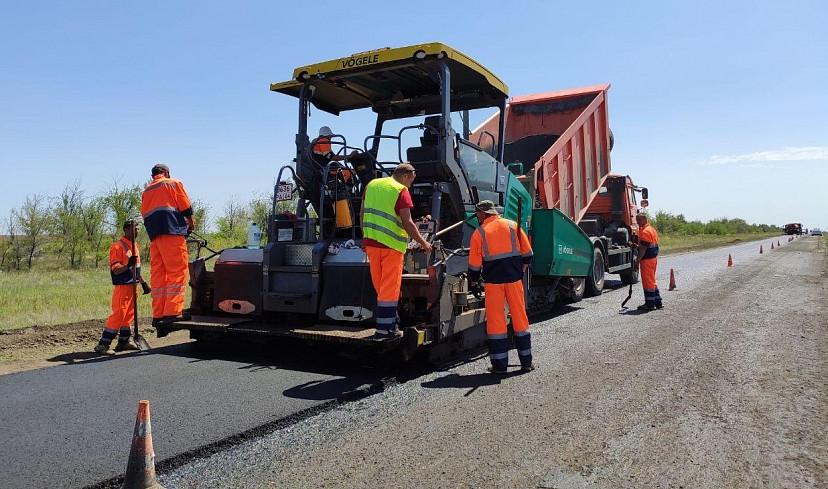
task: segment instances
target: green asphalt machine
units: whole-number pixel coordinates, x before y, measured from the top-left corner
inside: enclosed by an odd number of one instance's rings
[[[201,257],[191,264],[192,318],[159,327],[158,336],[185,328],[196,341],[217,342],[229,335],[294,339],[341,349],[379,354],[394,353],[406,360],[419,351],[464,348],[480,345],[485,341],[485,297],[470,293],[467,272],[468,243],[475,228],[474,203],[486,199],[496,202],[505,217],[518,221],[531,238],[535,254],[531,274],[525,280],[529,312],[539,312],[601,290],[605,272],[618,273],[626,284],[637,280],[634,243],[637,239],[635,194],[641,191],[629,177],[609,174],[611,136],[607,123],[605,99],[609,85],[509,99],[507,85],[482,65],[446,44],[434,43],[371,51],[295,69],[291,80],[270,85],[270,90],[299,99],[295,160],[277,172],[265,247],[258,249],[236,248],[221,250],[211,271]],[[414,204],[411,215],[435,248],[429,255],[414,248],[406,253],[398,315],[403,336],[388,340],[373,340],[376,300],[365,252],[360,248],[359,212],[363,189],[371,179],[389,175],[400,161],[414,165],[418,175],[410,191]],[[376,124],[356,143],[337,133],[322,139],[308,133],[311,108],[337,116],[350,111],[373,110]],[[469,113],[481,109],[494,114],[473,132],[469,127]],[[332,156],[313,151],[318,143],[330,144]],[[279,213],[280,202],[294,200],[295,210]]]

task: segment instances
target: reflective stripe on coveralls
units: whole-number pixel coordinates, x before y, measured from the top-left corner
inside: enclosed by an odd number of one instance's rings
[[[167,316],[181,316],[184,307],[185,289],[189,277],[188,265],[188,254],[185,237],[174,235],[160,235],[150,242],[150,275],[152,291],[152,315],[155,320]]]
[[[400,253],[405,253],[407,249],[408,237],[401,220],[395,210],[396,203],[405,186],[397,181],[392,177],[375,178],[366,186],[362,220],[363,220],[363,237],[374,240]]]
[[[132,242],[124,236],[110,246],[110,272],[113,285],[124,285],[133,283],[132,269],[129,267],[124,271],[118,274],[114,273],[113,269],[127,266],[129,258],[132,256]],[[136,278],[141,278],[140,269],[140,250],[137,242],[135,244],[136,258]]]
[[[521,365],[525,367],[531,365],[532,361],[531,344],[531,336],[529,330],[529,323],[525,307],[524,296],[524,286],[522,280],[507,284],[485,284],[486,325],[489,349],[489,354],[492,365],[496,370],[506,370],[508,363],[508,352],[510,348],[507,333],[506,307],[507,303],[511,317],[515,340]]]
[[[525,305],[523,277],[523,265],[529,263],[533,254],[528,238],[515,222],[495,216],[486,219],[473,234],[470,244],[469,267],[469,280],[475,282],[480,278],[481,272],[485,283],[485,302],[487,331],[490,359],[494,369],[500,371],[505,370],[508,364],[508,352],[510,348],[507,329],[506,308],[507,303],[511,315],[515,341],[522,366],[528,366],[532,364],[531,338]]]
[[[114,274],[113,269],[127,266],[129,258],[132,254],[132,242],[124,236],[110,246],[110,270],[113,286],[111,301],[111,313],[107,319],[99,344],[108,347],[117,335],[119,343],[126,343],[131,335],[130,325],[134,318],[134,285],[131,267],[119,274]],[[140,277],[140,250],[135,242],[137,276]]]
[[[528,238],[523,230],[518,228],[515,222],[497,216],[493,216],[486,219],[473,233],[470,242],[469,267],[469,281],[476,282],[481,276],[486,283],[511,283],[523,278],[523,266],[530,263],[533,253]]]
[[[381,335],[390,335],[397,329],[398,315],[397,309],[402,279],[404,254],[389,248],[374,246],[365,246],[368,257],[372,283],[377,294],[377,306],[375,310],[376,332]]]
[[[188,256],[186,244],[187,223],[185,218],[192,215],[191,203],[181,181],[156,174],[143,192],[141,209],[145,227],[150,238],[151,282],[152,289],[153,319],[159,319],[166,316],[179,316],[183,312],[185,287],[188,280]]]
[[[176,235],[185,236],[187,232],[187,224],[185,218],[192,215],[191,203],[181,181],[159,175],[155,175],[152,180],[143,191],[142,198],[141,212],[144,222],[144,226],[151,240],[160,235]]]
[[[645,305],[652,307],[660,307],[663,305],[656,279],[657,263],[657,258],[659,251],[659,237],[657,232],[653,226],[648,223],[640,227],[639,234],[640,243],[647,247],[640,262],[640,273],[645,300]]]

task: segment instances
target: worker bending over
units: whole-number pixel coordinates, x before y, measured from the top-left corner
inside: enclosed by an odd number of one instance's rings
[[[641,311],[650,311],[663,308],[662,301],[656,280],[657,258],[659,251],[659,237],[657,232],[653,226],[648,223],[647,215],[642,214],[636,214],[636,221],[639,227],[639,254],[640,272],[645,300],[644,304],[636,308]]]
[[[153,324],[168,322],[187,317],[183,313],[185,293],[185,287],[188,281],[188,252],[185,238],[194,228],[193,212],[189,198],[181,181],[170,177],[169,168],[163,164],[157,164],[151,169],[152,179],[143,192],[141,210],[145,227],[150,239],[150,247]]]
[[[477,284],[481,277],[485,283],[485,298],[486,320],[490,360],[492,365],[489,371],[498,374],[507,373],[509,344],[505,308],[505,302],[509,307],[515,340],[522,371],[527,372],[533,370],[529,324],[525,306],[523,276],[531,261],[533,254],[528,237],[518,224],[510,220],[500,217],[492,201],[486,200],[477,203],[476,212],[480,225],[472,235],[470,242],[469,261],[469,284]]]
[[[136,282],[141,284],[144,294],[150,293],[150,289],[140,275],[140,254],[138,245],[135,241],[137,234],[137,224],[132,220],[127,220],[123,225],[123,236],[110,246],[109,255],[110,272],[113,288],[111,303],[111,313],[107,320],[100,340],[94,351],[100,354],[106,353],[117,335],[118,339],[115,352],[139,349],[131,340],[131,332],[130,325],[133,321],[136,307],[135,300],[135,292]]]
[[[397,308],[402,280],[404,254],[407,250],[409,237],[418,243],[425,253],[430,253],[432,247],[421,235],[411,217],[412,199],[408,189],[413,184],[416,174],[414,167],[406,162],[396,167],[391,177],[377,178],[370,181],[365,189],[361,213],[363,237],[363,246],[367,254],[373,286],[377,295],[377,307],[375,311],[376,327],[375,339],[383,339],[392,338],[399,333]]]

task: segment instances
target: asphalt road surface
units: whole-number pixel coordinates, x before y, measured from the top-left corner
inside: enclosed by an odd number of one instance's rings
[[[618,314],[626,289],[619,289],[576,305],[563,314],[532,325],[536,372],[499,379],[485,373],[486,358],[423,375],[372,396],[186,465],[160,477],[167,488],[226,487],[358,487],[443,488],[447,487],[592,488],[828,488],[828,256],[815,238],[802,238],[777,250],[758,255],[758,243],[664,258],[658,274],[666,309],[646,314]],[[666,291],[669,267],[677,269],[678,291]],[[727,253],[732,253],[735,267],[726,269]],[[641,303],[641,291],[637,288],[632,304]]]
[[[156,458],[163,461],[267,424],[270,432],[210,455],[197,456],[174,470],[162,471],[161,482],[167,487],[570,487],[823,487],[828,484],[828,398],[828,286],[826,282],[826,253],[817,250],[817,239],[807,237],[759,256],[758,242],[665,258],[660,261],[659,280],[667,309],[643,315],[618,313],[627,288],[606,291],[532,325],[537,372],[499,379],[484,373],[486,358],[430,372],[362,400],[341,405],[331,402],[349,391],[377,383],[391,372],[351,367],[327,359],[262,352],[214,358],[185,345],[139,355],[0,376],[0,487],[82,487],[120,475],[125,467],[137,399],[151,399]],[[670,266],[677,271],[679,290],[666,292]],[[631,307],[641,303],[641,287],[636,285]],[[734,256],[735,268],[725,268],[728,252]]]

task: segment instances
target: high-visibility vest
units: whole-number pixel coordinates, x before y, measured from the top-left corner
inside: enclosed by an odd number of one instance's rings
[[[374,179],[366,186],[363,221],[363,236],[376,241],[397,251],[405,253],[408,241],[408,236],[395,209],[398,198],[405,186],[390,177]]]
[[[332,146],[330,140],[330,138],[326,137],[319,137],[313,147],[313,152],[320,155],[326,155],[332,152]]]
[[[141,213],[144,220],[144,226],[149,236],[150,240],[154,240],[157,235],[180,235],[184,236],[188,234],[188,228],[185,218],[192,215],[191,202],[180,180],[159,176],[155,176],[142,193]]]
[[[659,237],[657,232],[653,226],[648,223],[640,227],[639,232],[639,242],[646,246],[645,253],[640,259],[641,260],[656,258],[659,253]]]
[[[130,257],[132,256],[132,244],[127,238],[123,237],[111,245],[110,250],[110,272],[113,285],[126,285],[134,283],[131,267],[117,275],[112,269],[126,266]],[[141,268],[140,261],[140,254],[138,244],[135,242],[136,262],[136,277],[140,277],[140,272]]]

